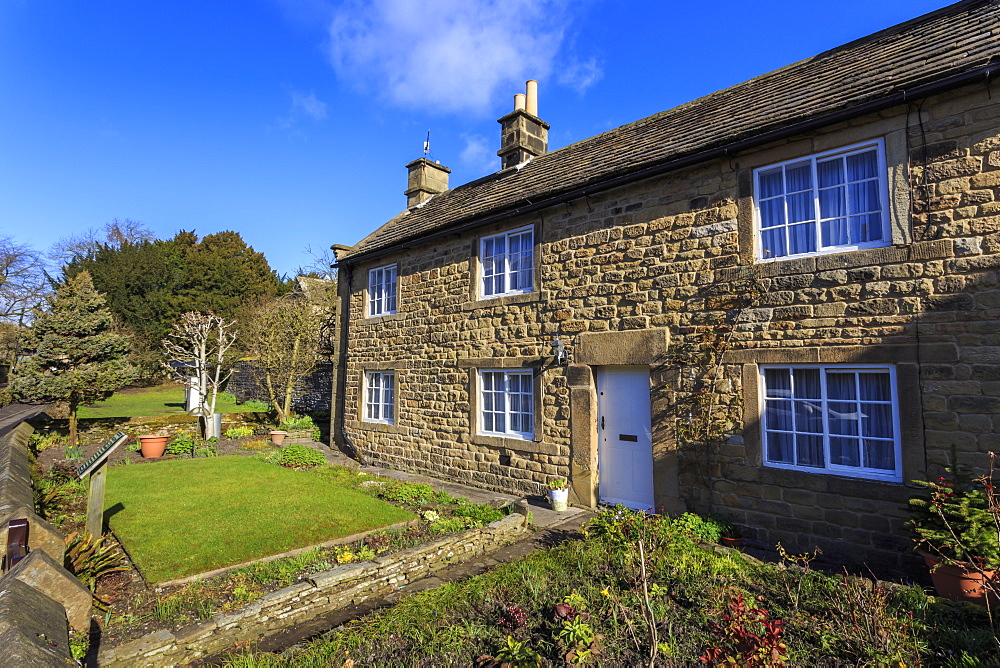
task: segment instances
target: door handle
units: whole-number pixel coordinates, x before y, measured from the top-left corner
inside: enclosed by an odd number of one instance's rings
[[[600,424],[602,431],[605,427],[605,419],[603,415],[601,418]]]

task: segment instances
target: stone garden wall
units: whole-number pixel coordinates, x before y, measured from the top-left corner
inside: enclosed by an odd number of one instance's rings
[[[575,503],[594,504],[597,487],[594,366],[648,364],[652,374],[654,469],[657,507],[717,512],[740,524],[747,537],[771,548],[779,541],[792,550],[820,546],[831,557],[903,570],[916,563],[903,522],[911,480],[937,474],[956,451],[963,465],[980,470],[1000,441],[1000,102],[981,83],[923,100],[919,107],[901,106],[558,205],[476,230],[439,238],[345,269],[340,281],[350,302],[345,403],[346,435],[366,461],[513,493],[540,493],[551,476],[571,477]],[[891,483],[769,467],[762,464],[758,378],[760,364],[893,364],[899,396],[903,483]],[[873,139],[885,146],[892,246],[755,263],[753,169]],[[735,410],[726,440],[705,446],[677,437],[690,423],[686,407],[698,379],[713,371],[690,359],[670,358],[649,334],[663,331],[671,354],[695,347],[714,328],[732,328],[716,391]],[[476,370],[505,368],[535,370],[535,439],[495,438],[477,434]],[[527,226],[535,228],[535,290],[530,293],[478,299],[478,238]],[[396,414],[392,424],[363,421],[363,378],[368,370],[395,372]],[[397,313],[365,318],[367,271],[391,263],[398,266]],[[569,347],[570,366],[551,366],[550,343],[556,336]],[[750,295],[750,277],[757,281],[760,294]]]
[[[69,629],[88,632],[92,599],[90,591],[62,566],[65,550],[64,538],[56,529],[35,513],[27,442],[32,429],[27,423],[22,423],[0,439],[0,556],[6,557],[7,543],[7,522],[12,519],[27,519],[29,526],[28,555],[0,576],[0,666],[60,666],[73,665],[69,647]]]
[[[296,386],[292,407],[294,412],[304,414],[320,411],[327,411],[331,409],[331,391],[333,364],[327,360],[319,363],[314,371]],[[263,388],[253,375],[253,360],[239,360],[227,384],[226,391],[231,393],[241,402],[252,400],[267,401],[267,395]]]
[[[446,567],[498,549],[526,530],[526,516],[513,514],[480,529],[473,529],[398,553],[385,556],[372,561],[342,565],[321,573],[314,574],[300,582],[270,594],[258,601],[234,612],[222,613],[174,632],[160,630],[130,642],[99,652],[100,666],[148,666],[185,665],[199,658],[217,654],[242,643],[251,642],[338,609],[389,593],[434,573]]]

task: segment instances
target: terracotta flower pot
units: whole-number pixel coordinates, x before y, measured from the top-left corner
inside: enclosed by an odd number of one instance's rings
[[[719,541],[721,545],[732,548],[737,549],[742,547],[743,543],[743,537],[721,537]]]
[[[141,452],[144,458],[157,458],[163,455],[165,451],[169,436],[165,436],[150,434],[148,435],[140,435],[139,437],[141,448]]]
[[[963,565],[939,564],[940,559],[934,555],[921,551],[920,553],[928,567],[931,568],[930,574],[937,595],[955,601],[966,601],[981,605],[986,605],[987,590],[984,586],[984,582],[994,579],[995,575],[993,571],[979,572],[971,564]]]
[[[286,431],[276,430],[272,430],[270,433],[270,439],[275,445],[280,446],[282,445],[287,433]]]

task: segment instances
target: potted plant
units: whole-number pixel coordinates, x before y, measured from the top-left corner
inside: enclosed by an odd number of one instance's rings
[[[927,494],[909,499],[909,505],[912,516],[906,525],[913,531],[916,548],[930,568],[931,577],[938,595],[953,600],[963,600],[985,605],[987,592],[1000,593],[1000,584],[993,575],[1000,563],[1000,504],[992,488],[992,463],[989,473],[973,481],[948,468],[949,477],[942,476],[930,481],[913,481],[927,490]]]
[[[555,511],[564,511],[568,509],[568,504],[569,482],[564,478],[553,478],[548,483],[548,494],[551,507]]]
[[[722,546],[739,549],[743,544],[743,539],[737,527],[728,520],[714,515],[711,519],[718,525],[720,534],[718,541]]]
[[[138,436],[141,451],[143,458],[158,458],[164,454],[170,436],[160,431],[159,433],[147,434]]]

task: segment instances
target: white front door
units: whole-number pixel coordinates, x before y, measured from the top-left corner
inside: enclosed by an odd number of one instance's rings
[[[654,506],[653,486],[650,387],[649,367],[606,367],[597,369],[599,457],[599,496],[602,503],[623,505],[638,510],[652,510]]]

